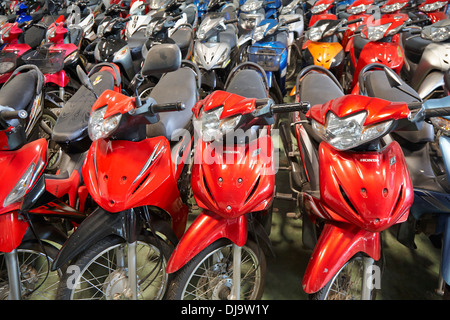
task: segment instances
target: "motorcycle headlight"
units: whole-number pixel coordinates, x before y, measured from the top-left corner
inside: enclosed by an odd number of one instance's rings
[[[29,187],[32,180],[35,165],[33,162],[31,165],[26,171],[15,186],[4,200],[3,207],[5,207],[11,204],[21,201]]]
[[[393,122],[393,120],[383,122],[368,126],[363,126],[367,115],[366,111],[365,111],[343,118],[339,118],[334,113],[329,112],[326,119],[325,126],[312,119],[312,126],[315,132],[325,141],[335,148],[341,150],[346,150],[351,149],[380,137],[387,133]]]
[[[281,15],[285,15],[288,14],[294,10],[297,6],[299,2],[300,1],[293,1],[288,4],[289,5],[284,6],[281,10]]]
[[[252,39],[255,41],[259,41],[263,39],[265,35],[265,33],[268,27],[269,27],[269,23],[261,25],[260,25],[256,27],[253,33]]]
[[[390,13],[401,9],[407,5],[407,2],[403,3],[396,3],[388,5],[385,5],[385,6],[381,8],[381,12],[384,13]]]
[[[235,129],[241,119],[241,115],[232,116],[224,119],[219,119],[223,111],[223,107],[206,112],[204,112],[199,118],[194,120],[194,126],[195,130],[199,133],[202,140],[206,142],[210,142],[216,140],[221,140],[226,135]]]
[[[261,8],[263,3],[263,1],[257,1],[247,0],[241,7],[241,11],[248,12],[257,10]]]
[[[319,27],[311,27],[308,32],[307,34],[307,38],[311,41],[315,42],[320,40],[322,38],[324,30],[327,28],[328,24],[324,24]]]
[[[437,2],[426,4],[422,5],[424,6],[419,6],[419,10],[425,12],[430,12],[438,10],[445,6],[447,3],[447,1],[435,1]]]
[[[362,4],[354,7],[351,7],[347,8],[347,12],[350,14],[355,15],[360,14],[366,11],[370,6],[371,5],[366,5]]]
[[[75,61],[79,58],[79,53],[77,49],[76,51],[75,51],[67,56],[64,60],[64,64],[69,64]]]
[[[367,39],[371,41],[377,41],[383,38],[385,35],[386,30],[388,29],[391,24],[392,23],[387,23],[389,24],[385,24],[377,26],[368,26],[367,31]]]
[[[432,40],[434,42],[439,42],[447,40],[450,36],[450,27],[446,26],[440,27],[433,27],[432,25],[431,29],[431,33],[425,33],[423,29],[421,36],[426,39]]]
[[[328,9],[328,7],[332,4],[319,4],[321,5],[314,6],[312,7],[311,12],[313,14],[317,14],[324,11]]]
[[[104,116],[106,112],[107,108],[106,106],[96,110],[90,115],[88,127],[88,133],[91,140],[94,141],[99,139],[108,137],[110,135],[118,128],[122,115],[118,114],[111,116],[105,119]]]

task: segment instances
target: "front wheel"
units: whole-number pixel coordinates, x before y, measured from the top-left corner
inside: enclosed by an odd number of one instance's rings
[[[174,275],[170,283],[168,291],[167,298],[171,300],[227,300],[231,298],[233,286],[233,245],[228,239],[219,239],[204,249],[178,271]],[[266,272],[266,260],[262,249],[253,242],[249,240],[242,248],[241,255],[240,300],[256,300],[261,299],[264,288]]]
[[[56,299],[63,300],[127,300],[132,299],[132,293],[129,284],[127,260],[127,245],[124,239],[111,236],[96,243],[81,254],[68,267],[60,282]],[[136,252],[137,259],[136,264],[138,300],[159,300],[164,296],[168,282],[168,277],[165,271],[167,261],[171,253],[168,244],[161,239],[148,235],[138,237]]]
[[[375,300],[376,296],[376,289],[379,289],[379,284],[381,280],[381,268],[376,264],[374,264],[372,259],[362,254],[356,254],[344,265],[324,287],[315,293],[310,295],[310,300]]]

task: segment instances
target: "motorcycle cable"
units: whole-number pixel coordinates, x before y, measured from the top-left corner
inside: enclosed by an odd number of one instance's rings
[[[46,258],[47,264],[47,269],[46,274],[42,282],[35,288],[31,291],[24,294],[24,297],[28,297],[30,296],[40,288],[47,280],[50,272],[51,266],[49,257],[41,240],[37,235],[30,217],[28,212],[24,213],[23,211],[21,214],[29,225],[32,232],[34,236],[41,248]]]

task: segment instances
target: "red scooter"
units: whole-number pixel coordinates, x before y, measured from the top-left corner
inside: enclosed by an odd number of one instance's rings
[[[426,0],[418,6],[418,10],[422,13],[426,15],[430,20],[431,24],[441,20],[447,19],[446,10],[448,5],[448,1],[430,0]]]
[[[274,121],[274,114],[281,112],[287,112],[304,108],[302,104],[284,105],[274,105],[272,100],[268,99],[268,84],[260,76],[266,74],[258,65],[248,62],[237,66],[231,71],[225,86],[225,91],[217,90],[197,103],[193,111],[195,117],[194,126],[199,136],[194,154],[191,183],[192,190],[196,202],[203,210],[194,221],[179,242],[168,263],[167,272],[173,276],[167,295],[168,299],[181,300],[249,300],[260,299],[263,294],[266,268],[265,255],[271,252],[271,244],[268,236],[270,232],[272,207],[275,188],[275,157],[270,128]]]
[[[409,18],[407,13],[401,12],[402,9],[406,8],[409,3],[409,0],[389,0],[379,8],[382,14],[382,17],[389,18],[399,19],[405,21]]]
[[[0,217],[0,257],[2,268],[1,273],[1,299],[7,298],[16,300],[29,298],[48,299],[54,298],[61,271],[50,272],[50,265],[58,251],[56,244],[62,245],[67,237],[53,222],[55,218],[64,217],[68,221],[79,222],[85,217],[72,209],[65,209],[69,206],[61,200],[59,206],[47,199],[56,197],[47,191],[52,189],[44,172],[48,162],[47,140],[40,138],[31,141],[26,133],[27,124],[42,110],[42,97],[38,95],[33,103],[27,100],[35,92],[29,87],[33,85],[39,88],[43,85],[43,75],[35,66],[22,66],[15,71],[0,91],[1,106],[0,111],[0,161],[3,169],[0,174],[2,181]],[[62,199],[68,195],[67,188],[73,181],[61,179],[57,182],[60,189],[58,196]],[[11,95],[11,88],[25,90],[23,95]]]
[[[382,138],[394,130],[413,130],[419,127],[424,119],[434,115],[450,115],[450,108],[441,108],[427,114],[420,103],[393,102],[359,95],[344,95],[336,80],[328,70],[316,66],[304,69],[298,76],[299,99],[310,102],[313,106],[306,114],[296,114],[297,121],[293,123],[300,155],[295,161],[296,166],[302,169],[296,180],[301,182],[298,195],[300,207],[304,216],[303,236],[314,249],[303,278],[303,289],[313,299],[373,299],[380,284],[383,267],[383,255],[381,241],[381,232],[396,224],[406,221],[414,196],[411,180],[401,147],[396,141],[388,143]],[[284,124],[280,135],[288,151],[294,147],[289,138],[287,128]],[[318,96],[307,90],[311,86],[321,88],[326,94]],[[320,230],[320,237],[316,238],[316,230]],[[292,162],[292,153],[288,157]]]
[[[330,20],[337,20],[337,16],[334,14],[329,12],[335,4],[335,0],[319,0],[314,3],[314,4],[310,11],[312,14],[308,26],[308,28],[312,26],[319,20],[325,19]]]
[[[372,0],[355,0],[351,5],[346,8],[346,11],[351,15],[346,19],[350,22],[352,20],[361,20],[356,23],[348,24],[347,30],[343,34],[341,43],[345,51],[345,52],[349,52],[349,48],[352,44],[352,36],[357,28],[367,23],[367,20],[373,16],[367,12],[371,8],[374,1]]]
[[[15,23],[5,23],[0,31],[1,41],[5,45],[0,52],[0,83],[2,84],[8,80],[14,70],[21,65],[21,59],[22,55],[39,46],[45,35],[46,28],[40,24],[29,25],[25,23],[19,25],[16,21]]]
[[[197,101],[199,81],[190,67],[181,67],[181,51],[175,44],[162,44],[151,48],[140,73],[133,80],[133,87],[137,94],[137,88],[144,80],[143,76],[154,74],[164,74],[147,98],[130,97],[109,89],[99,96],[91,111],[88,132],[92,142],[82,169],[82,176],[90,195],[99,207],[83,221],[63,246],[51,268],[57,269],[69,262],[71,271],[63,275],[58,292],[58,299],[160,299],[164,296],[167,285],[165,266],[171,250],[169,244],[175,245],[186,229],[188,207],[185,203],[189,189],[184,187],[188,182],[188,164],[193,138],[189,130],[192,114],[192,108]],[[90,88],[90,81],[82,76],[83,83]]]

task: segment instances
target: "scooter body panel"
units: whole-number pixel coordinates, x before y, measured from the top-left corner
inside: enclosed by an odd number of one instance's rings
[[[333,224],[327,223],[322,231],[305,272],[302,283],[304,291],[309,294],[316,292],[325,286],[345,263],[354,255],[359,252],[363,252],[367,254],[375,260],[379,260],[381,249],[380,233],[367,231],[353,225],[344,223],[342,224]]]
[[[310,42],[307,47],[307,49],[313,58],[315,65],[321,66],[327,69],[331,68],[332,64],[337,65],[341,65],[339,64],[343,62],[343,58],[337,60],[341,60],[336,62],[336,58],[338,54],[342,52],[342,58],[343,56],[343,49],[342,45],[338,42]]]
[[[169,141],[164,137],[155,137],[136,142],[121,140],[107,140],[101,139],[93,142],[82,170],[84,181],[89,192],[96,203],[109,212],[119,212],[136,207],[145,206],[155,206],[164,210],[171,216],[174,230],[177,236],[181,237],[185,228],[188,208],[181,199],[174,176],[174,166],[172,162]]]
[[[243,246],[247,242],[248,226],[247,218],[243,215],[230,219],[224,218],[210,211],[203,211],[194,221],[183,236],[172,254],[167,266],[166,272],[171,273],[176,272],[201,251],[215,241],[221,238],[226,238],[230,240],[235,244],[239,246]]]

